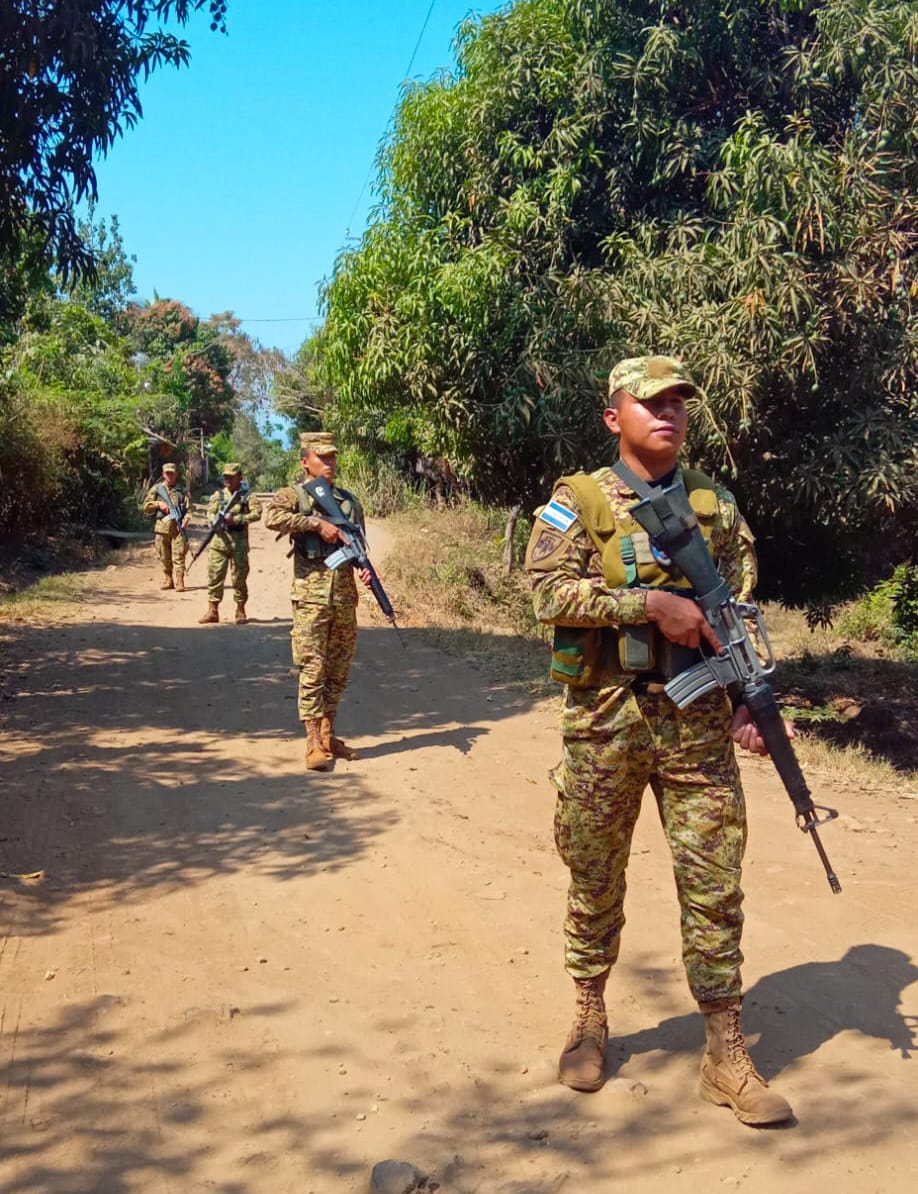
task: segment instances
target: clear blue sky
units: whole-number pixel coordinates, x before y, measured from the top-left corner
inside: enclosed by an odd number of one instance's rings
[[[228,0],[227,36],[211,33],[203,15],[190,22],[183,35],[192,47],[189,68],[159,70],[142,89],[144,116],[97,165],[99,191],[98,216],[118,215],[127,254],[136,256],[134,276],[140,299],[177,298],[203,317],[229,308],[245,320],[243,329],[266,345],[294,352],[317,319],[317,283],[328,275],[347,234],[360,236],[374,199],[369,185],[360,196],[416,47],[410,78],[424,78],[453,65],[452,42],[457,26],[469,12],[488,13],[506,6],[502,1],[408,0]]]

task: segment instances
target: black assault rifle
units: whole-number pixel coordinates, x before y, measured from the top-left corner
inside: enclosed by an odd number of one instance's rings
[[[370,576],[370,589],[381,611],[396,632],[401,646],[406,647],[396,622],[394,610],[375,570],[368,557],[366,538],[361,527],[346,518],[329,485],[318,477],[303,485],[304,491],[309,494],[324,517],[340,531],[345,540],[344,545],[324,559],[325,566],[333,570],[346,563],[354,566],[358,571],[366,569]]]
[[[737,688],[763,740],[796,811],[797,827],[810,835],[824,867],[831,890],[837,894],[842,890],[819,838],[817,827],[837,817],[837,810],[815,805],[787,734],[779,707],[767,678],[776,666],[760,609],[755,605],[737,603],[709,553],[682,481],[661,490],[653,489],[619,460],[613,469],[643,500],[629,511],[692,586],[696,599],[723,646],[718,655],[700,654],[700,661],[670,680],[664,690],[680,709],[716,687]],[[760,663],[744,618],[755,619],[767,656],[766,663]]]
[[[188,541],[188,536],[183,524],[183,517],[164,482],[161,482],[156,488],[155,492],[168,507],[167,519],[173,520],[176,524],[180,534],[187,545]]]
[[[247,483],[243,482],[222,507],[217,512],[205,537],[191,558],[186,568],[186,573],[196,560],[205,550],[215,535],[226,528],[227,517],[235,504],[248,494],[249,490]]]

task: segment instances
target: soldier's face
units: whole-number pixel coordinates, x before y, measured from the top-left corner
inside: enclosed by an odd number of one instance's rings
[[[612,433],[619,436],[621,451],[662,463],[674,462],[685,440],[687,429],[686,391],[680,387],[673,387],[648,400],[640,401],[627,392],[622,393],[616,405],[608,408],[604,413],[604,423]]]
[[[334,482],[336,471],[336,453],[330,453],[320,455],[311,450],[302,459],[303,467],[310,477],[324,479],[330,483]]]
[[[240,488],[242,481],[241,475],[237,474],[230,475],[226,475],[223,479],[225,487],[231,492],[235,492]]]
[[[177,474],[173,472],[163,473],[165,482],[168,488],[172,488],[175,486],[177,479]]]

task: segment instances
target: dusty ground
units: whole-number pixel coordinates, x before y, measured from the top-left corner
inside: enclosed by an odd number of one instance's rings
[[[198,627],[206,569],[200,560],[186,595],[161,594],[151,556],[137,553],[101,572],[75,623],[14,630],[1,709],[3,784],[0,871],[45,877],[0,879],[0,1066],[0,1194],[125,1194],[136,1191],[301,1194],[365,1190],[372,1164],[391,1156],[437,1172],[445,1194],[725,1190],[882,1194],[917,1188],[918,1083],[913,1055],[918,1008],[918,791],[817,793],[847,816],[823,834],[845,892],[831,896],[811,844],[794,828],[791,807],[764,762],[745,766],[751,828],[747,873],[747,1022],[759,1066],[793,1102],[799,1121],[787,1128],[755,1132],[695,1096],[700,1030],[680,971],[676,904],[660,832],[649,801],[635,841],[623,958],[610,987],[613,1034],[608,1060],[613,1079],[599,1095],[575,1095],[555,1083],[555,1058],[568,1026],[572,995],[560,964],[565,875],[551,844],[552,796],[545,776],[557,753],[554,702],[527,703],[407,636],[407,650],[368,608],[340,729],[361,748],[361,758],[329,775],[304,773],[288,647],[287,561],[271,536],[255,528],[250,626]]]

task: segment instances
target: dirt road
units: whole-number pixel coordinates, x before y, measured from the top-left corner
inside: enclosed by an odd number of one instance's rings
[[[913,1055],[918,997],[918,792],[819,792],[848,818],[823,834],[845,892],[831,895],[811,844],[794,829],[791,806],[761,761],[744,766],[751,828],[746,879],[747,1025],[757,1063],[796,1107],[797,1124],[756,1132],[696,1097],[696,1058],[703,1033],[681,973],[676,903],[661,833],[647,801],[632,860],[623,957],[610,986],[612,1080],[599,1095],[577,1095],[557,1085],[554,1066],[571,1015],[571,986],[562,971],[560,933],[566,877],[551,844],[552,795],[545,776],[558,751],[554,704],[511,695],[407,633],[408,649],[367,609],[340,729],[362,753],[330,774],[306,774],[289,664],[288,563],[270,535],[255,527],[249,627],[195,625],[205,605],[203,559],[192,573],[192,592],[159,594],[152,557],[139,553],[100,572],[76,622],[15,631],[1,712],[3,785],[0,870],[44,879],[0,879],[0,1067],[0,1194],[187,1194],[320,1194],[366,1190],[372,1164],[387,1157],[408,1160],[439,1175],[444,1194],[524,1194],[726,1190],[884,1194],[918,1188],[918,1064]]]

